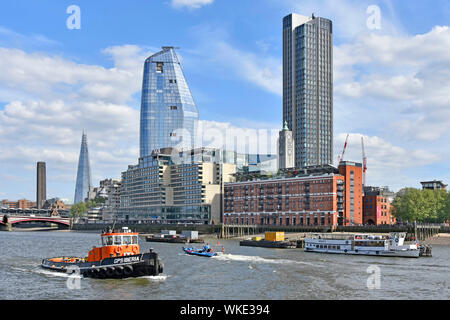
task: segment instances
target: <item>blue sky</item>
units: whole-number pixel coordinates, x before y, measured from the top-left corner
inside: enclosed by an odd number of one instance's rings
[[[341,151],[346,134],[351,134],[345,159],[361,161],[360,137],[364,136],[368,161],[367,182],[373,185],[387,185],[396,190],[406,186],[419,187],[419,181],[426,179],[450,180],[448,160],[449,156],[450,93],[450,4],[443,0],[433,1],[432,5],[425,1],[279,0],[220,0],[38,1],[17,1],[0,3],[0,184],[0,199],[35,198],[35,166],[37,161],[47,161],[47,196],[73,200],[81,132],[84,128],[88,135],[94,186],[101,178],[120,177],[121,172],[137,161],[141,75],[144,58],[165,45],[178,46],[184,72],[199,110],[204,126],[230,132],[252,129],[270,130],[273,140],[282,120],[281,72],[282,42],[281,23],[284,16],[292,12],[307,15],[313,14],[334,20],[335,135],[335,159]],[[78,5],[81,11],[81,30],[69,30],[65,23],[70,15],[65,10],[71,5]],[[380,9],[381,29],[369,29],[367,8],[373,4]]]

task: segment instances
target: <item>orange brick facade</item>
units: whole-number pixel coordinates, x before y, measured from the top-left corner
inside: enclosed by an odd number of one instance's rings
[[[12,209],[26,209],[35,208],[36,206],[36,202],[34,202],[24,199],[20,199],[22,200],[14,201],[2,200],[1,203],[2,206],[8,207]]]
[[[353,209],[353,214],[356,219],[352,224],[362,224],[362,199],[355,199],[362,196],[362,167],[355,164],[351,165],[347,163],[342,170],[343,174],[337,172],[318,175],[273,178],[265,180],[245,181],[225,184],[224,205],[224,215],[223,220],[225,224],[244,224],[294,226],[335,226],[339,224],[351,225],[349,209]],[[349,183],[352,176],[352,184]]]
[[[363,198],[362,173],[362,167],[360,164],[354,163],[351,166],[351,162],[344,162],[341,164],[348,164],[346,165],[339,165],[339,173],[344,176],[345,183],[345,187],[344,212],[343,221],[338,224],[342,225],[362,225],[363,223],[362,196]]]
[[[394,222],[391,218],[391,207],[390,202],[388,198],[381,195],[368,195],[363,197],[364,224],[375,225],[391,224]]]

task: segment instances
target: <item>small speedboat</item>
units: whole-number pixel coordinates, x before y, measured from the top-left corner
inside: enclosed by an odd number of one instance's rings
[[[156,276],[163,272],[163,263],[156,252],[154,252],[151,248],[149,252],[141,253],[138,241],[138,233],[133,233],[126,227],[116,231],[111,228],[101,233],[102,247],[95,247],[89,252],[87,257],[60,257],[44,259],[41,264],[42,268],[54,271],[68,273],[78,273],[85,277],[104,279],[117,279],[146,276]]]
[[[212,257],[217,255],[217,253],[213,251],[214,250],[207,245],[201,249],[195,248],[191,248],[193,247],[187,248],[183,247],[183,250],[186,254],[193,255],[201,256],[206,257]]]

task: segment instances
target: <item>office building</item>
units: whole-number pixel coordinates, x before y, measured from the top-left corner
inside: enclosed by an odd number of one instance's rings
[[[442,182],[444,181],[438,180],[434,180],[432,181],[425,181],[421,182],[423,191],[424,190],[426,189],[431,190],[446,190],[447,185]]]
[[[74,204],[76,204],[80,202],[84,202],[87,197],[88,197],[88,193],[92,184],[91,181],[91,174],[89,158],[88,149],[87,136],[83,131],[79,158],[77,174],[75,191]]]
[[[295,163],[298,168],[309,166],[333,163],[333,34],[332,21],[318,17],[308,17],[292,13],[283,18],[283,121],[287,122],[288,127],[292,130],[295,143]]]
[[[173,148],[165,148],[149,156],[139,159],[138,165],[129,166],[128,170],[122,173],[122,181],[118,221],[140,221],[167,224],[165,223],[178,223],[213,224],[220,223],[223,203],[223,187],[225,182],[230,182],[236,170],[236,164],[216,162],[211,155],[212,150],[202,149],[192,150],[180,156]],[[192,161],[192,159],[201,159],[201,161]]]
[[[140,158],[151,156],[152,152],[163,148],[172,147],[191,149],[194,147],[198,117],[198,111],[187,83],[182,70],[181,65],[173,47],[162,47],[163,50],[151,56],[145,60],[141,101],[140,132]]]

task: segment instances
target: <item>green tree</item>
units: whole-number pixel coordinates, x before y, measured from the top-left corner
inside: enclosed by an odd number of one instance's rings
[[[88,201],[87,206],[88,209],[97,207],[101,206],[105,203],[106,199],[105,197],[96,197],[95,199],[91,200]]]
[[[413,221],[433,223],[439,222],[443,222],[448,219],[448,210],[445,209],[448,204],[450,209],[449,194],[444,190],[422,190],[411,188],[406,188],[399,191],[393,203],[393,213],[396,218],[405,221],[413,222]]]
[[[70,212],[70,216],[73,217],[81,217],[85,216],[87,211],[87,207],[85,203],[83,201],[72,206]]]

